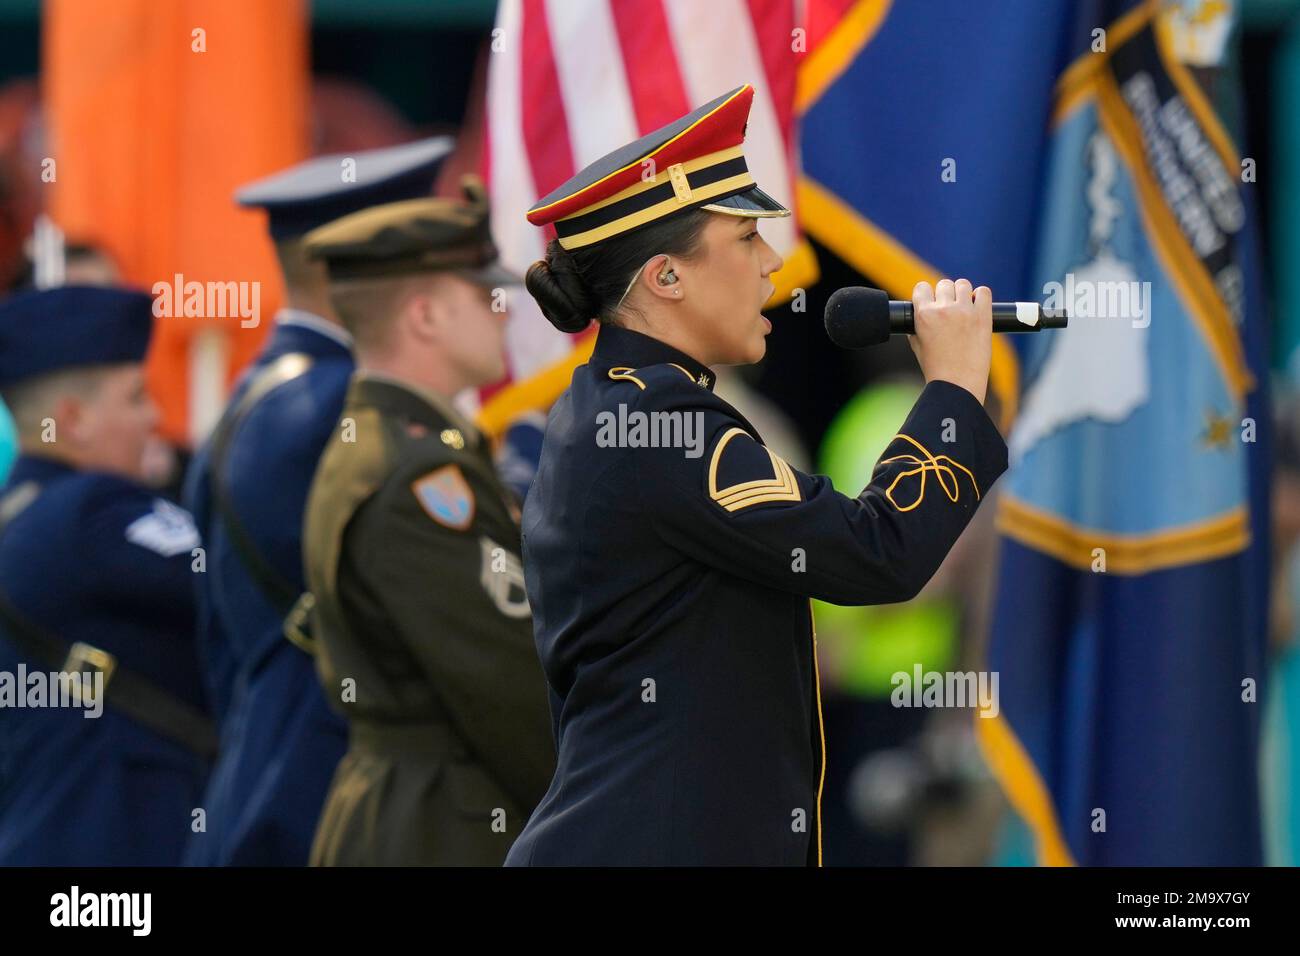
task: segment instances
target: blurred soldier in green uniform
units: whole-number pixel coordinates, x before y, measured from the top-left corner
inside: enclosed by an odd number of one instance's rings
[[[487,440],[451,403],[458,391],[500,380],[505,372],[502,287],[519,281],[497,264],[481,183],[467,179],[464,200],[421,199],[376,206],[321,227],[306,236],[308,254],[327,263],[333,306],[353,336],[358,366],[336,434],[327,445],[309,496],[304,529],[305,558],[319,644],[317,667],[328,698],[349,720],[349,749],[334,777],[311,853],[315,865],[498,865],[550,783],[555,761],[546,685],[536,652],[522,574],[517,508],[495,472]]]

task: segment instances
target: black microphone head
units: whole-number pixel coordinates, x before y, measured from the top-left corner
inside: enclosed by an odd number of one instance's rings
[[[860,349],[885,343],[890,337],[889,295],[883,290],[863,287],[848,287],[837,290],[828,300],[824,313],[825,326],[828,336],[835,345],[846,349]]]

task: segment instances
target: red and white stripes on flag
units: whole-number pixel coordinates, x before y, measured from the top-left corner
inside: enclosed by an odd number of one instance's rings
[[[521,274],[543,254],[548,235],[525,220],[525,210],[590,162],[746,82],[756,87],[744,148],[749,169],[762,188],[793,209],[797,150],[794,115],[797,52],[795,0],[500,0],[489,61],[484,172],[493,200],[492,229],[504,263]],[[485,400],[479,422],[494,433],[524,410],[546,407],[568,385],[570,369],[585,360],[593,340],[590,332],[576,337],[557,332],[541,315],[532,299],[522,292],[511,296],[507,335],[511,383]],[[763,220],[763,235],[788,262],[776,279],[779,294],[813,281],[811,258],[792,217]]]

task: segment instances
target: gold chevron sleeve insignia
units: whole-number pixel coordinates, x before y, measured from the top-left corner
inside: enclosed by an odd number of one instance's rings
[[[717,482],[717,474],[722,455],[729,442],[737,436],[750,437],[744,429],[733,427],[723,434],[714,449],[709,466],[708,485],[710,498],[731,513],[758,504],[777,501],[802,501],[801,493],[792,470],[786,462],[765,446],[760,446],[769,456],[773,469],[773,477],[741,482],[719,489]]]

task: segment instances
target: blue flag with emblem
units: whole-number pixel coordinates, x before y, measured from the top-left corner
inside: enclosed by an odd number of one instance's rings
[[[1250,202],[1253,164],[1241,154],[1197,78],[1219,75],[1232,31],[1231,7],[1222,3],[1188,3],[1163,10],[1144,2],[1105,20],[1106,53],[1093,53],[1089,36],[1077,37],[1078,56],[1058,83],[1044,187],[1045,209],[1035,263],[1035,284],[1074,313],[1066,333],[1026,342],[1021,358],[1022,402],[1009,442],[1013,467],[1002,489],[998,520],[1005,542],[989,667],[1002,673],[1002,718],[981,728],[991,763],[1035,834],[1040,861],[1100,865],[1252,865],[1262,862],[1257,777],[1266,598],[1267,414],[1256,380],[1263,369],[1264,319]]]
[[[998,716],[975,718],[980,743],[1013,805],[1034,832],[1040,863],[1108,865],[1249,865],[1261,862],[1257,757],[1267,590],[1267,411],[1260,388],[1265,330],[1251,207],[1254,170],[1219,117],[1231,113],[1207,97],[1201,82],[1213,76],[1220,97],[1235,93],[1222,69],[1233,34],[1233,4],[1215,0],[1162,4],[1140,0],[1016,0],[991,17],[975,5],[955,1],[920,5],[876,4],[877,16],[846,16],[840,37],[809,54],[800,206],[809,232],[896,297],[908,297],[915,281],[962,275],[991,286],[996,299],[1035,299],[1070,310],[1070,328],[1046,334],[996,337],[992,385],[1011,452],[1011,469],[998,485],[1002,555],[988,663],[1001,682]],[[979,36],[956,57],[919,58],[938,22],[945,36]]]

